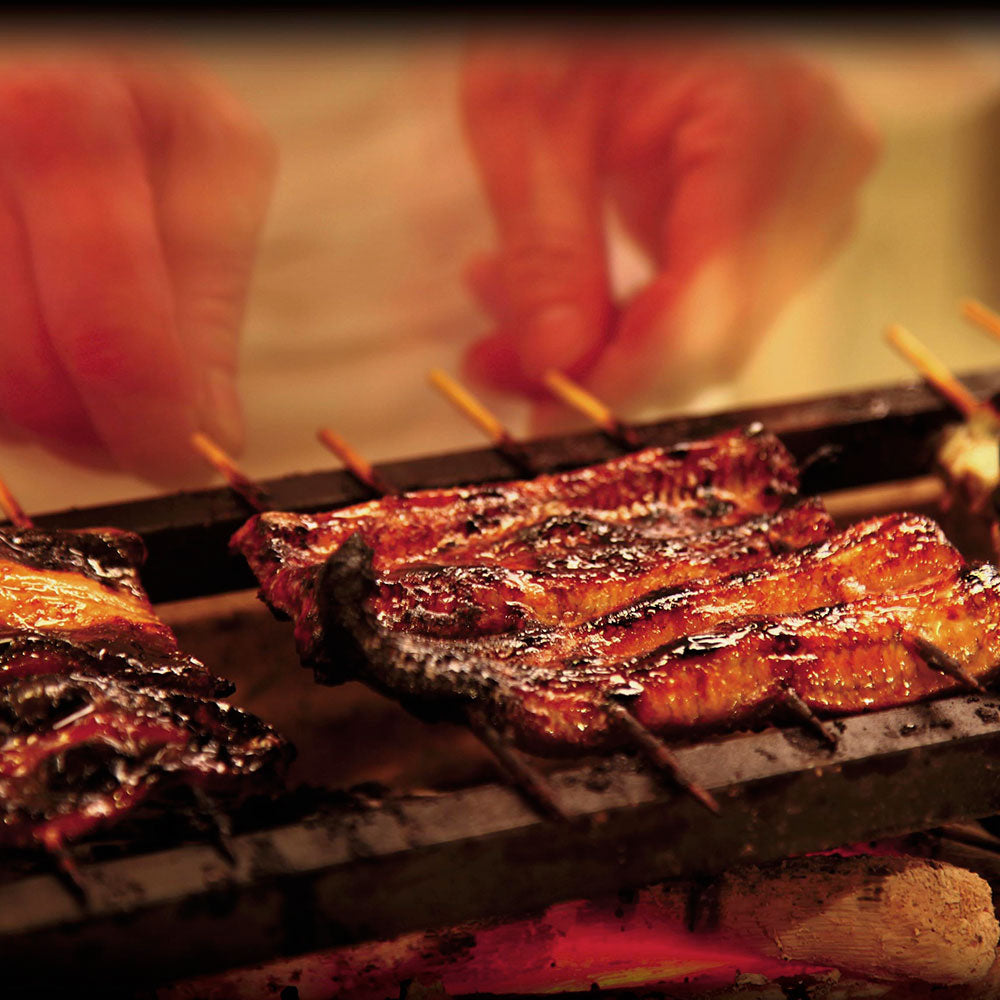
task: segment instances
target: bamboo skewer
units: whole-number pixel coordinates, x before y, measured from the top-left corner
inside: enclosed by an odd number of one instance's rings
[[[1000,315],[978,300],[969,298],[963,300],[960,304],[960,314],[966,319],[1000,340]]]
[[[569,818],[560,805],[551,786],[545,777],[524,758],[479,712],[470,711],[467,717],[470,728],[497,760],[532,805],[548,818],[569,823]]]
[[[549,783],[480,712],[470,711],[466,717],[467,725],[495,758],[528,802],[543,816],[567,823],[570,819],[561,808]],[[332,430],[323,427],[318,433],[319,439],[342,460],[354,476],[378,494],[386,495],[394,492],[375,471],[370,464]]]
[[[342,461],[352,475],[376,494],[386,496],[395,494],[396,490],[377,473],[369,462],[362,456],[342,437],[330,428],[322,428],[316,433],[320,442]]]
[[[530,475],[533,471],[521,447],[511,433],[486,407],[458,382],[441,369],[433,369],[428,372],[428,380],[448,401],[483,432],[491,442],[493,446],[522,470]]]
[[[60,835],[48,833],[44,836],[43,845],[49,857],[55,865],[57,873],[70,893],[84,909],[90,909],[92,891],[89,883],[82,873],[69,849],[63,841]]]
[[[441,369],[433,369],[428,372],[428,380],[445,398],[482,430],[495,446],[502,448],[515,444],[514,439],[504,425],[469,392],[455,380]]]
[[[191,445],[209,464],[225,478],[229,488],[243,499],[250,507],[259,512],[264,511],[269,506],[266,491],[240,469],[234,460],[214,441],[202,432],[194,432],[190,439]]]
[[[714,814],[719,814],[720,810],[719,804],[709,791],[703,788],[686,774],[674,754],[665,743],[648,729],[619,701],[610,701],[603,706],[607,717],[623,731],[632,743],[655,769],[670,776],[684,791],[692,796],[703,806]]]
[[[938,828],[938,835],[951,841],[984,850],[996,854],[1000,854],[1000,839],[984,830],[958,824],[947,824]]]
[[[1000,413],[991,403],[978,400],[950,371],[947,367],[920,342],[910,331],[898,324],[893,324],[885,331],[888,341],[917,371],[967,419],[986,414],[1000,425]]]
[[[987,693],[986,689],[980,681],[974,677],[952,656],[922,636],[914,634],[908,637],[909,641],[928,667],[957,681],[968,690],[978,693]]]
[[[207,824],[213,846],[222,859],[232,866],[236,864],[232,843],[232,829],[229,817],[222,812],[203,789],[194,785],[189,785],[190,791],[199,817]]]
[[[810,729],[824,742],[833,749],[837,748],[839,740],[835,730],[831,727],[823,723],[794,688],[789,686],[784,688],[783,699],[784,704]]]
[[[563,373],[551,368],[543,377],[546,386],[556,396],[567,405],[588,418],[609,436],[628,449],[633,449],[639,446],[640,442],[635,430],[615,416],[608,406]]]
[[[468,726],[495,758],[528,802],[544,816],[562,822],[568,822],[569,818],[560,806],[548,781],[479,712],[470,711],[466,719]],[[356,478],[380,495],[390,495],[395,492],[375,471],[369,463],[335,432],[327,427],[318,432],[319,439],[342,460]]]
[[[5,482],[0,478],[0,508],[12,524],[20,530],[34,528],[34,523],[27,515]]]

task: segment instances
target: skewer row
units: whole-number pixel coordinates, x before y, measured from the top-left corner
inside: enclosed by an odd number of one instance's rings
[[[513,746],[510,741],[478,715],[471,714],[467,723],[536,808],[549,818],[566,819],[548,782]],[[667,775],[708,810],[718,814],[719,805],[712,795],[684,774],[671,750],[639,721],[619,699],[607,703],[604,709],[617,728],[656,770]],[[439,392],[485,434],[495,448],[520,466],[524,459],[515,438],[496,416],[454,379],[438,368],[428,373],[429,381]],[[973,397],[908,331],[897,325],[888,330],[889,341],[908,358],[941,393],[967,416],[990,408]],[[547,372],[544,380],[553,393],[593,421],[601,430],[625,447],[634,447],[638,440],[634,430],[623,424],[608,407],[559,372]],[[394,491],[360,455],[332,430],[323,428],[318,437],[359,480],[375,492],[386,496]],[[837,733],[817,717],[798,693],[789,688],[783,692],[782,703],[829,748],[837,747]],[[927,641],[914,640],[917,650],[931,666],[973,691],[983,688],[952,658]],[[228,476],[231,463],[220,468]]]
[[[622,700],[611,700],[603,707],[610,721],[657,771],[669,775],[677,785],[715,815],[720,806],[711,793],[685,774],[669,747],[641,723]],[[471,713],[467,723],[537,809],[551,819],[567,819],[545,777],[516,750],[510,740],[479,716]],[[889,341],[967,418],[986,412],[1000,425],[1000,413],[989,404],[979,401],[905,329],[895,324],[888,332]],[[432,384],[487,435],[494,447],[518,465],[524,464],[524,455],[512,433],[471,394],[441,370],[428,373]],[[605,405],[561,373],[550,370],[543,379],[553,394],[584,415],[624,448],[636,448],[639,436]],[[238,467],[234,460],[202,433],[193,435],[191,445],[222,474],[231,489],[256,511],[267,507],[267,493]],[[342,460],[352,474],[376,494],[389,496],[395,491],[362,456],[334,431],[325,427],[318,432],[319,440]],[[968,690],[983,691],[982,685],[968,674],[958,662],[929,642],[914,636],[913,644],[928,665],[962,684]],[[816,717],[796,691],[787,688],[782,700],[825,745],[837,747],[836,733]],[[199,814],[210,820],[219,853],[232,860],[227,821],[209,801],[195,793]],[[82,895],[86,893],[71,855],[62,844],[47,845],[59,868]],[[23,529],[33,525],[5,485],[0,481],[0,505],[12,523]],[[995,331],[1000,337],[1000,318],[977,303],[965,303],[964,312],[988,329],[995,320]]]

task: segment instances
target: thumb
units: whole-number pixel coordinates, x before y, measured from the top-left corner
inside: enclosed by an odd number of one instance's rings
[[[540,375],[553,366],[577,374],[593,364],[609,334],[611,314],[600,187],[597,174],[599,85],[584,56],[567,50],[553,51],[525,42],[514,48],[482,45],[471,50],[463,68],[461,97],[465,131],[495,222],[499,246],[487,281],[481,273],[476,281],[490,285],[489,307],[497,322],[488,349],[474,348],[468,362],[470,373],[491,384],[530,393],[540,392]],[[504,358],[502,377],[490,367],[496,358]]]

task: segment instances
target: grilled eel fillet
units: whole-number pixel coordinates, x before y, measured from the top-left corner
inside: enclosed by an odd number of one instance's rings
[[[118,531],[66,532],[0,530],[0,845],[26,847],[40,844],[51,849],[121,817],[161,785],[179,783],[236,798],[274,782],[289,759],[290,747],[259,719],[215,699],[232,692],[231,683],[212,676],[199,661],[180,652],[171,630],[157,618],[139,582],[138,567],[146,553],[137,536]]]
[[[454,489],[430,490],[376,500],[329,513],[310,515],[270,512],[253,517],[233,536],[232,547],[246,558],[259,581],[262,597],[276,613],[293,618],[298,651],[305,662],[323,661],[323,645],[315,610],[317,577],[327,557],[352,535],[358,532],[372,549],[378,572],[420,562],[453,563],[510,559],[533,549],[534,538],[510,538],[511,531],[521,531],[548,519],[581,514],[595,520],[646,522],[648,530],[661,535],[680,535],[742,521],[753,515],[778,511],[797,490],[798,478],[794,460],[774,435],[758,430],[732,432],[670,448],[650,448],[592,467],[520,481]]]
[[[726,576],[692,573],[681,584],[654,589],[609,613],[572,625],[526,627],[516,633],[479,636],[460,640],[428,638],[427,649],[463,657],[510,661],[515,670],[549,664],[555,670],[568,663],[611,663],[643,654],[683,635],[704,631],[740,616],[795,612],[912,586],[960,569],[964,561],[934,521],[924,516],[898,513],[860,521],[823,542],[793,552],[767,558]],[[384,589],[380,586],[366,604],[381,630],[393,629],[381,607]]]
[[[691,579],[705,581],[760,566],[777,554],[800,549],[830,537],[834,523],[818,501],[810,500],[774,514],[757,515],[738,525],[728,525],[690,535],[662,538],[649,536],[629,524],[610,524],[563,518],[544,522],[545,542],[534,551],[533,567],[501,564],[417,566],[391,571],[381,578],[373,606],[383,627],[442,637],[465,638],[470,636],[514,632],[537,624],[575,626],[628,604],[654,589],[675,586]],[[563,548],[551,544],[550,535],[585,528],[595,542]]]
[[[953,689],[957,682],[928,667],[923,638],[957,659],[975,677],[989,675],[1000,660],[1000,571],[990,566],[968,569],[914,521],[913,528],[923,538],[920,557],[911,561],[903,544],[887,561],[853,567],[833,566],[826,592],[818,577],[800,602],[801,578],[783,589],[778,573],[761,594],[762,602],[752,614],[753,601],[728,603],[743,585],[738,580],[709,589],[706,603],[688,626],[678,617],[672,638],[660,644],[647,640],[640,655],[567,655],[535,664],[517,659],[471,655],[457,644],[379,629],[365,603],[375,590],[371,554],[357,535],[329,559],[323,575],[321,615],[333,641],[353,639],[365,656],[368,681],[425,715],[432,706],[439,716],[466,717],[471,708],[484,713],[523,749],[553,755],[619,747],[627,742],[606,710],[609,703],[620,698],[651,731],[671,736],[734,727],[768,711],[790,685],[815,711],[834,715],[893,706]],[[856,574],[865,573],[874,592],[857,600]],[[706,610],[713,596],[721,599],[713,612]],[[691,628],[677,638],[677,628]]]
[[[261,720],[227,704],[150,686],[138,687],[115,678],[71,675],[46,675],[0,689],[0,731],[5,735],[0,755],[0,845],[26,847],[38,844],[52,848],[110,823],[130,811],[159,786],[180,783],[212,793],[230,794],[238,781],[244,794],[255,787],[267,788],[269,774],[283,763],[287,748]]]

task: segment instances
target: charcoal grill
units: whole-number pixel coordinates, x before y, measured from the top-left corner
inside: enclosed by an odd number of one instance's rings
[[[961,694],[928,703],[842,719],[835,749],[797,727],[776,727],[703,741],[676,749],[684,770],[721,802],[717,818],[628,755],[581,761],[555,768],[549,777],[569,822],[544,819],[507,783],[489,781],[433,794],[331,795],[317,812],[277,810],[230,839],[231,860],[210,843],[136,843],[112,857],[85,854],[79,864],[89,895],[81,902],[53,872],[30,866],[0,872],[0,943],[6,983],[59,985],[77,989],[81,982],[136,988],[336,946],[455,926],[465,921],[519,916],[560,901],[610,894],[674,877],[707,876],[746,861],[767,861],[1000,813],[1000,697]],[[937,436],[957,415],[928,388],[916,382],[749,409],[669,419],[636,427],[641,444],[669,445],[757,422],[777,434],[804,467],[803,493],[864,497],[859,488],[882,486],[896,508],[920,506],[926,493],[915,486],[934,471]],[[150,552],[143,580],[155,602],[172,602],[253,589],[250,573],[225,545],[251,511],[228,489],[211,489],[122,504],[69,510],[35,518],[41,528],[111,525],[141,533]],[[498,450],[482,449],[381,465],[381,477],[404,490],[515,478],[521,474]],[[275,508],[306,512],[332,508],[369,498],[367,490],[344,471],[274,478],[262,484]],[[523,454],[534,472],[552,471],[599,462],[621,452],[605,434],[593,431],[526,443]],[[1000,370],[967,375],[963,381],[982,398],[1000,395]],[[958,544],[973,558],[987,556],[969,525],[954,520]]]

